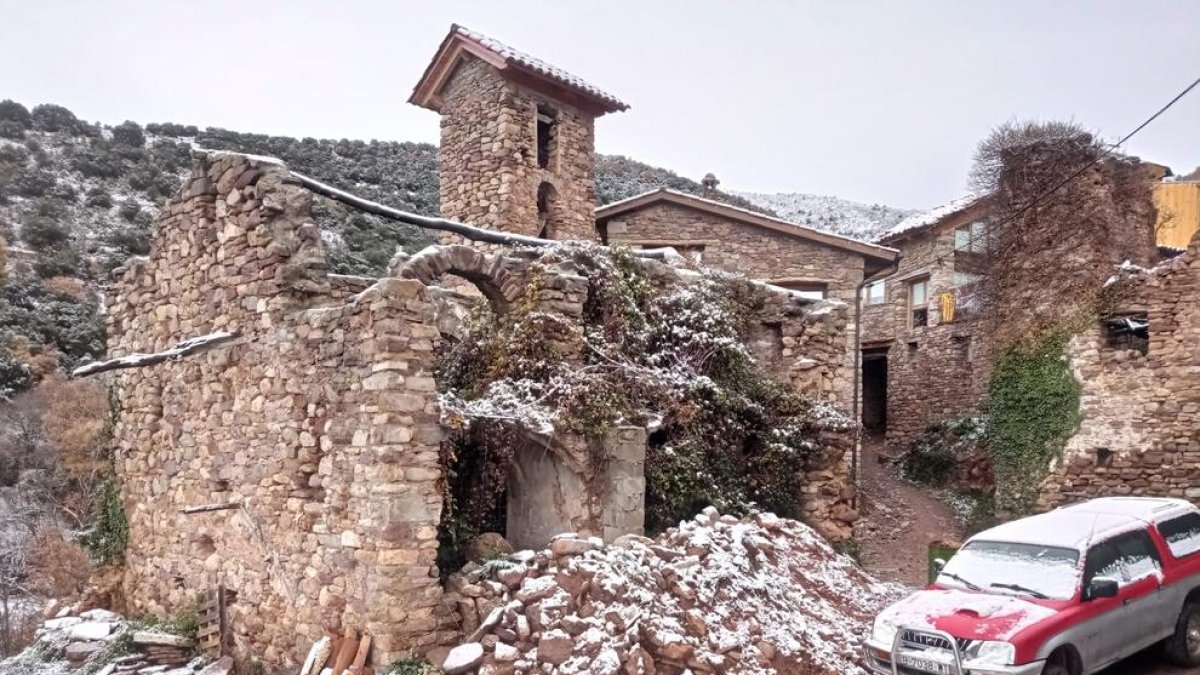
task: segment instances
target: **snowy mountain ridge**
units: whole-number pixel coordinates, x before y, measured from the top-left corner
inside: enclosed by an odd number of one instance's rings
[[[882,236],[898,223],[918,211],[877,204],[866,204],[831,196],[800,193],[785,193],[771,194],[733,191],[731,193],[743,198],[759,207],[773,211],[783,218],[799,224],[841,235],[872,242]]]

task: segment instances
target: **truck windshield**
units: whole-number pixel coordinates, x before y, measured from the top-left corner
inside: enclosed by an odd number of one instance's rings
[[[972,541],[958,551],[946,565],[936,582],[942,586],[968,588],[973,585],[986,590],[1042,598],[1066,600],[1074,596],[1080,580],[1079,552],[1073,549],[1007,542]],[[964,583],[961,579],[969,580],[970,584]]]

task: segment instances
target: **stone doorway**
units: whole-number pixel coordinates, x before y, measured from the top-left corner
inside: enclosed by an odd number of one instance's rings
[[[887,404],[888,370],[887,347],[862,350],[862,422],[864,430],[870,434],[881,434],[886,430],[887,420]]]

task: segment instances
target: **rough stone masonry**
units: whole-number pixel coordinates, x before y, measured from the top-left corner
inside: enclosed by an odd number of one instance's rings
[[[275,667],[298,663],[316,638],[349,627],[373,636],[375,665],[426,652],[459,639],[464,621],[458,603],[447,603],[436,564],[442,498],[435,351],[471,299],[434,285],[443,274],[470,278],[496,306],[521,296],[530,256],[515,250],[498,256],[465,246],[440,247],[399,262],[389,278],[374,280],[328,275],[320,235],[310,215],[312,197],[280,163],[221,152],[198,156],[191,180],[161,213],[148,258],[134,259],[118,270],[109,305],[109,345],[112,356],[163,350],[185,339],[227,330],[239,339],[191,357],[122,372],[117,379],[116,467],[130,527],[124,582],[131,611],[164,615],[194,609],[197,594],[221,584],[238,595],[227,611],[236,655]],[[822,400],[839,401],[849,320],[846,305],[795,299],[781,293],[763,308],[755,348],[779,377]],[[583,510],[549,515],[583,534],[608,538],[641,529],[638,444],[644,452],[644,429],[617,432],[612,448],[620,479],[594,494],[576,494]],[[823,450],[804,479],[808,520],[829,537],[847,536],[852,492],[845,459],[854,439],[849,432],[821,439]],[[579,316],[588,283],[570,270],[551,270],[546,310]],[[535,481],[510,496],[510,512],[547,499],[538,490],[555,489]],[[662,283],[689,283],[686,271],[646,260]],[[573,471],[568,457],[554,447],[552,456]]]

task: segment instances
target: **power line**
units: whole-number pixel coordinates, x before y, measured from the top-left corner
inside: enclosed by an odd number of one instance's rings
[[[1145,128],[1198,86],[1200,86],[1200,78],[1197,78],[1168,102],[1130,132],[1114,143],[1108,146],[1102,153],[1066,178],[1040,194],[1033,200],[999,222],[989,225],[982,235],[973,235],[962,245],[969,250],[974,242],[987,237],[990,229],[1010,222],[1029,210],[1067,184],[1107,157]],[[940,256],[934,261],[940,263],[945,261],[945,256]],[[956,243],[956,249],[960,247]]]

